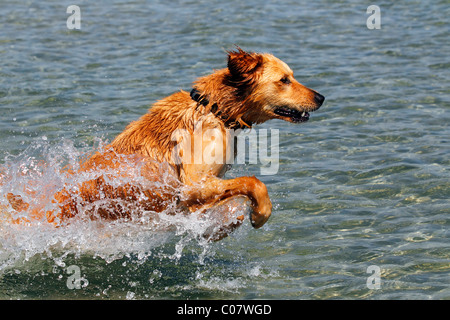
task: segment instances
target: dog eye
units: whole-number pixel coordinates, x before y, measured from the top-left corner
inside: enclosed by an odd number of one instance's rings
[[[285,84],[290,84],[291,82],[289,78],[287,77],[283,77],[280,81]]]

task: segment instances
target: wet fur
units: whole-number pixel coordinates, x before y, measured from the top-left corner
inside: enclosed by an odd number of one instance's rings
[[[250,53],[239,49],[228,52],[228,62],[227,67],[197,80],[193,85],[209,103],[205,105],[193,100],[187,91],[179,91],[155,103],[146,114],[136,121],[131,123],[112,142],[104,151],[95,154],[81,165],[80,172],[115,169],[123,178],[136,173],[130,167],[139,166],[141,175],[150,181],[161,181],[160,187],[145,190],[145,186],[128,184],[117,187],[113,187],[107,182],[109,178],[103,174],[97,178],[83,183],[75,193],[64,189],[56,194],[54,200],[59,205],[60,211],[43,212],[41,208],[32,208],[29,217],[39,219],[45,217],[48,221],[58,225],[65,223],[78,214],[78,209],[101,199],[121,200],[111,202],[106,206],[87,212],[94,219],[101,218],[106,219],[133,218],[130,207],[124,206],[124,202],[144,210],[163,211],[168,203],[177,203],[178,209],[188,212],[209,207],[222,200],[237,195],[246,195],[251,201],[252,206],[251,223],[256,228],[261,227],[271,215],[272,205],[265,185],[255,177],[241,177],[225,180],[221,178],[227,169],[225,164],[200,164],[174,163],[172,152],[177,143],[173,138],[173,133],[178,129],[186,130],[194,135],[196,122],[201,121],[203,125],[202,130],[213,128],[219,129],[224,135],[224,146],[227,142],[226,128],[235,127],[244,128],[273,119],[280,119],[292,122],[298,122],[299,118],[276,114],[277,107],[299,112],[316,110],[323,103],[323,97],[316,92],[305,87],[296,81],[290,68],[282,61],[269,54]],[[238,217],[237,221],[225,216],[219,222],[223,227],[212,239],[221,239],[243,222],[244,216]],[[29,210],[28,204],[24,203],[18,195],[8,194],[8,199],[12,207],[18,211]],[[161,176],[162,170],[171,173]]]

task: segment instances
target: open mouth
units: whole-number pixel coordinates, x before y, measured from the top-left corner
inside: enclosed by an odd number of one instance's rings
[[[300,111],[286,107],[282,106],[284,107],[277,107],[273,112],[278,115],[284,117],[288,117],[293,122],[297,123],[301,122],[305,122],[309,120],[309,113],[304,111]]]

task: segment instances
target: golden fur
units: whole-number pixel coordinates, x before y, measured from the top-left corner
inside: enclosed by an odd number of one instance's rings
[[[150,181],[164,182],[148,190],[142,185],[129,183],[115,188],[107,182],[110,177],[103,174],[97,178],[83,183],[75,193],[65,189],[56,194],[53,201],[59,204],[60,211],[45,212],[46,220],[59,225],[77,214],[80,207],[101,199],[122,200],[118,202],[111,201],[105,206],[87,212],[95,219],[134,218],[125,202],[144,210],[163,211],[168,202],[176,202],[180,210],[184,208],[187,212],[209,207],[221,200],[237,195],[247,196],[252,202],[251,223],[256,228],[261,227],[271,215],[272,205],[265,185],[255,177],[241,177],[227,180],[221,179],[226,169],[226,159],[220,163],[176,163],[172,154],[179,141],[172,137],[177,128],[185,130],[195,139],[197,122],[202,124],[201,133],[208,129],[217,129],[222,133],[224,149],[229,145],[227,128],[244,128],[273,119],[280,119],[292,122],[306,121],[309,116],[303,113],[317,110],[324,100],[323,96],[297,82],[287,64],[270,54],[248,53],[239,48],[228,53],[228,67],[196,80],[194,87],[204,100],[194,100],[186,90],[175,93],[155,103],[145,115],[125,128],[104,151],[95,154],[81,165],[81,172],[112,169],[123,178],[136,173],[134,166],[140,166],[139,174]],[[218,223],[224,227],[211,239],[219,239],[225,236],[241,223],[245,217],[239,217],[237,222],[225,216]],[[8,198],[13,208],[19,211],[30,210],[18,195],[8,194]],[[31,218],[43,218],[42,208],[31,208]],[[219,141],[211,139],[203,142],[202,151]],[[171,174],[161,175],[162,168]],[[125,156],[127,161],[120,161]]]

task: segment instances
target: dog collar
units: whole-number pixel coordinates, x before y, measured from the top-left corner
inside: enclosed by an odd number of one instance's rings
[[[190,97],[195,101],[203,105],[203,106],[207,106],[209,104],[209,100],[202,96],[198,90],[194,88],[193,88],[190,93]]]
[[[234,121],[230,121],[228,117],[220,111],[218,111],[218,107],[217,103],[215,103],[210,107],[210,112],[216,116],[216,117],[222,121],[227,129],[232,129],[236,130],[238,129],[242,129],[246,126],[241,125],[239,122]],[[199,91],[195,88],[193,88],[190,93],[190,95],[191,99],[202,105],[206,107],[209,103],[209,101],[206,97],[201,95],[200,91]],[[247,127],[251,128],[252,124],[250,123]]]

